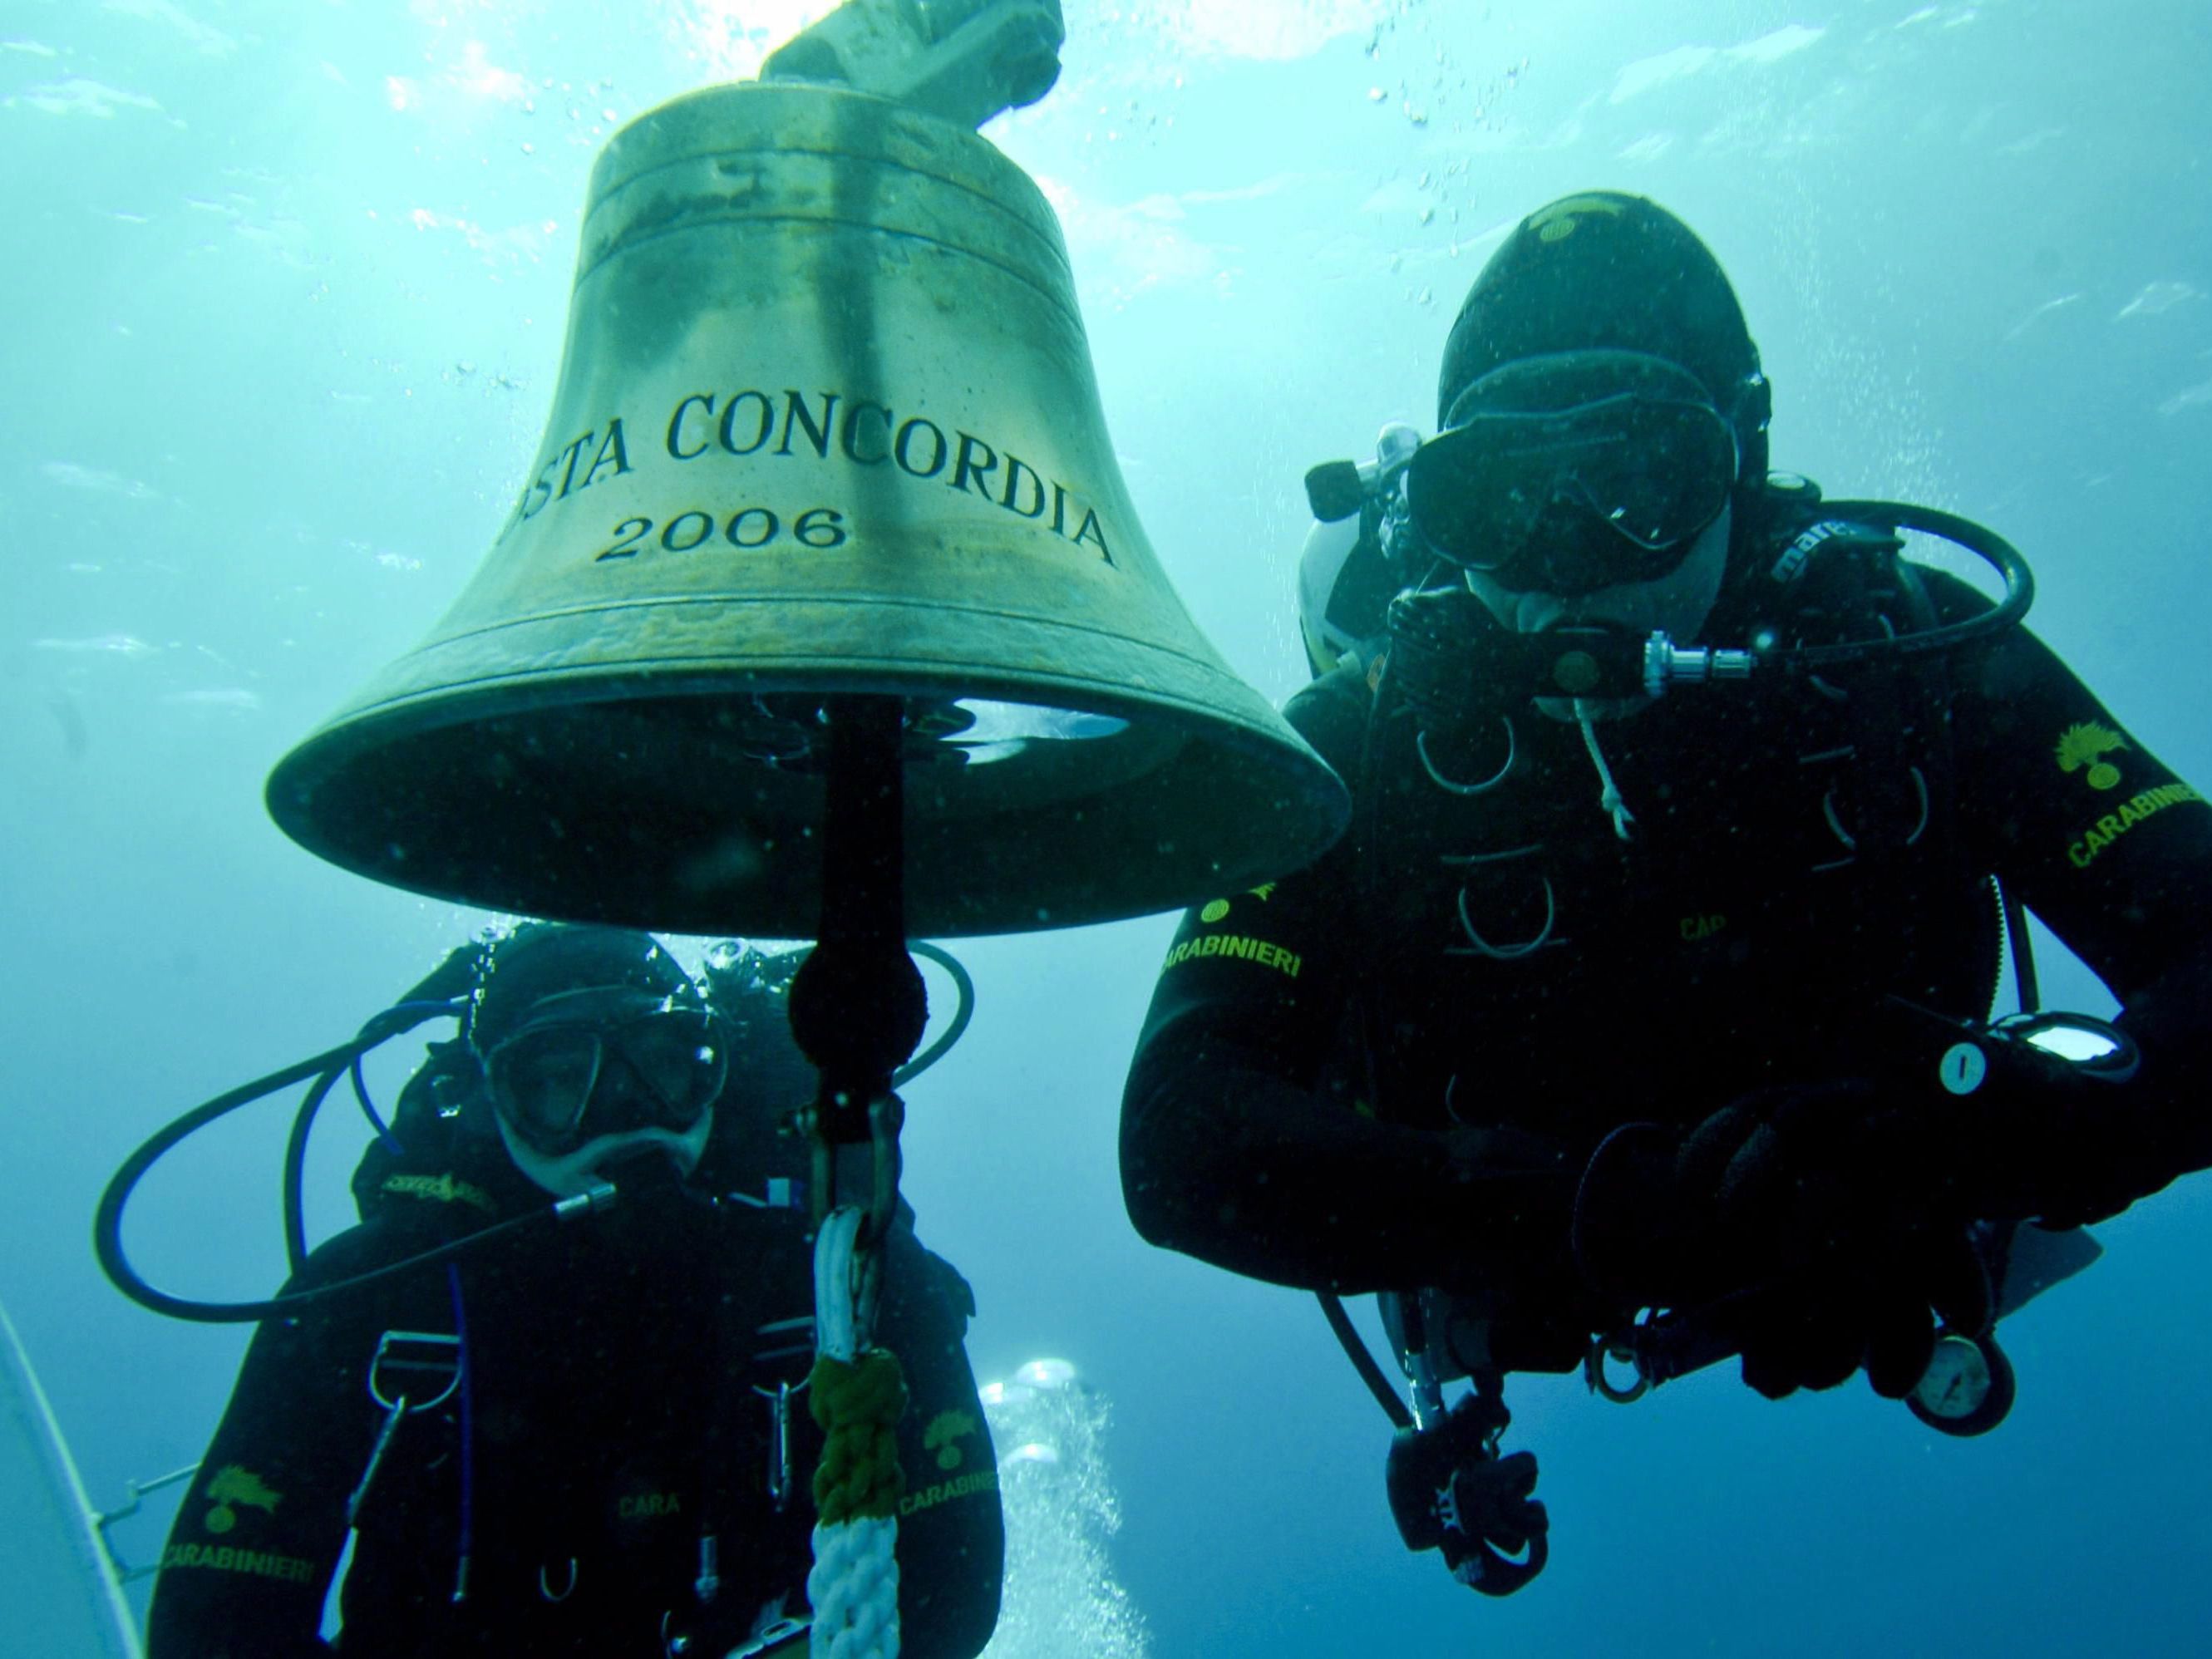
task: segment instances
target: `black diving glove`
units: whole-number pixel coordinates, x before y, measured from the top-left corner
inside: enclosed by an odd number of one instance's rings
[[[1930,1207],[1984,1219],[2038,1219],[2060,1229],[2106,1218],[2166,1185],[2195,1163],[2171,1144],[2178,1103],[2165,1101],[2136,1070],[2132,1055],[2124,1065],[2075,1063],[2000,1028],[1961,1036],[1934,1066],[1924,1066],[1913,1108],[1932,1121],[1930,1168],[1939,1179]]]
[[[1683,1308],[1715,1303],[1778,1276],[1796,1275],[1922,1214],[1917,1205],[1900,1214],[1893,1188],[1883,1183],[1882,1158],[1848,1137],[1864,1125],[1881,1097],[1869,1084],[1851,1081],[1801,1091],[1764,1091],[1732,1102],[1686,1134],[1656,1123],[1626,1124],[1606,1138],[1586,1164],[1574,1200],[1571,1246],[1583,1283],[1602,1304],[1617,1309]]]
[[[1478,598],[1462,586],[1408,591],[1393,599],[1386,611],[1391,681],[1424,732],[1448,738],[1468,732],[1511,702],[1499,682],[1499,648],[1512,638]]]
[[[1747,1381],[1770,1394],[1841,1381],[1856,1346],[1881,1392],[1900,1392],[1923,1350],[1931,1308],[1954,1329],[1976,1332],[1989,1295],[1960,1243],[1970,1222],[2034,1218],[2057,1229],[2102,1219],[2212,1159],[2212,1134],[2188,1085],[2207,1067],[2195,1032],[2212,974],[2178,973],[2133,1000],[2126,1024],[2156,1036],[2157,1075],[2133,1062],[2077,1064],[2025,1040],[2019,1028],[1984,1030],[1911,1010],[1904,1024],[1881,1033],[1880,1075],[1764,1089],[1732,1101],[1683,1136],[1656,1125],[1628,1125],[1602,1143],[1584,1170],[1572,1223],[1576,1261],[1588,1286],[1611,1306],[1725,1309],[1739,1325]]]
[[[1948,1328],[1979,1333],[1990,1319],[1988,1278],[1960,1224],[1930,1218],[1898,1171],[1913,1155],[1873,1084],[1858,1079],[1749,1094],[1720,1110],[1685,1137],[1654,1125],[1628,1126],[1607,1139],[1587,1166],[1576,1203],[1574,1248],[1586,1284],[1615,1307],[1667,1307],[1689,1325],[1685,1369],[1740,1352],[1745,1382],[1770,1397],[1839,1384],[1863,1365],[1878,1394],[1901,1398],[1925,1371],[1940,1317]]]
[[[1729,1104],[1694,1129],[1680,1148],[1681,1176],[1692,1193],[1711,1192],[1731,1218],[1765,1230],[1780,1226],[1804,1236],[1841,1237],[1859,1228],[2034,1218],[2061,1229],[2104,1218],[2164,1186],[2193,1163],[2172,1141],[2175,1110],[2126,1065],[2075,1063],[2000,1028],[1987,1030],[1946,1023],[1938,1042],[1906,1042],[1881,1075],[1760,1090]]]
[[[1875,1392],[1884,1398],[1902,1399],[1919,1383],[1933,1355],[1939,1319],[1944,1329],[1973,1334],[1985,1334],[1993,1318],[1994,1294],[1986,1269],[1962,1226],[1869,1237],[1802,1270],[1745,1292],[1736,1303],[1713,1314],[1729,1345],[1741,1354],[1742,1381],[1768,1398],[1779,1399],[1800,1388],[1822,1389],[1838,1386],[1863,1367]]]

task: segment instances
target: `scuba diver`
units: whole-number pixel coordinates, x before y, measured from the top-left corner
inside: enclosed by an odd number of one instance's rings
[[[1767,471],[1770,388],[1727,276],[1687,226],[1643,198],[1589,192],[1547,205],[1515,228],[1476,277],[1443,349],[1436,438],[1389,427],[1372,462],[1316,469],[1300,607],[1315,678],[1286,713],[1355,792],[1346,836],[1304,871],[1192,909],[1170,949],[1125,1088],[1120,1157],[1127,1211],[1146,1239],[1256,1278],[1318,1291],[1352,1347],[1336,1295],[1376,1291],[1415,1398],[1409,1413],[1370,1359],[1362,1372],[1400,1425],[1389,1482],[1401,1532],[1476,1589],[1503,1595],[1541,1570],[1547,1525],[1528,1453],[1499,1454],[1504,1373],[1575,1370],[1615,1398],[1729,1355],[1762,1395],[1837,1386],[1855,1372],[1950,1433],[1991,1426],[2010,1396],[1993,1319],[2052,1277],[2015,1271],[2022,1248],[2095,1255],[2078,1229],[2210,1163],[2212,815],[2019,621],[2033,587],[2016,552],[1979,526],[1904,504],[1825,501],[1809,480]],[[2068,1016],[1990,1018],[2009,935],[2024,1005],[2035,1002],[2023,906],[2080,956],[2124,1005],[2116,1025]],[[1999,568],[2003,600],[1901,556],[1906,528],[1944,536]],[[2100,1053],[2070,1060],[2063,1026]],[[1474,1385],[1446,1413],[1443,1383]]]
[[[434,1043],[352,1180],[362,1222],[308,1254],[283,1297],[386,1272],[262,1319],[223,1418],[172,1528],[149,1615],[151,1659],[266,1659],[336,1650],[348,1656],[781,1654],[805,1650],[811,1503],[803,1484],[822,1444],[805,1385],[815,1350],[806,1145],[790,1125],[816,1089],[783,1013],[797,957],[719,945],[700,984],[645,933],[533,922],[497,942],[463,947],[393,1010],[458,1010],[460,1036]],[[990,1638],[999,1606],[1003,1540],[993,1449],[962,1342],[974,1302],[962,1277],[921,1246],[902,1205],[886,1241],[878,1340],[902,1361],[908,1397],[896,1431],[907,1486],[896,1536],[902,1652],[970,1659]],[[550,1194],[569,1220],[501,1234],[508,1222],[544,1210]],[[339,1634],[320,1640],[335,1579]],[[476,1234],[481,1241],[426,1264],[416,1259]]]

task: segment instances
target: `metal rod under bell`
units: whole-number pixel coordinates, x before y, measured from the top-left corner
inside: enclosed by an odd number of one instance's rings
[[[811,1128],[821,1150],[884,1139],[886,1117],[896,1116],[890,1076],[917,1048],[927,1019],[924,983],[906,947],[903,894],[904,702],[896,698],[850,695],[825,701],[830,742],[823,837],[821,930],[817,945],[794,979],[788,1006],[793,1036],[821,1076]],[[825,1212],[830,1197],[823,1177],[834,1168],[834,1157],[817,1158],[816,1213]]]

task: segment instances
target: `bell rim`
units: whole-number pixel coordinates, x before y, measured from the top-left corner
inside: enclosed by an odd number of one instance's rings
[[[276,826],[301,848],[346,872],[427,897],[471,908],[689,933],[753,933],[763,937],[811,938],[812,930],[774,933],[721,917],[696,927],[682,902],[652,915],[630,908],[512,902],[520,894],[492,894],[471,883],[412,879],[404,862],[378,859],[364,843],[333,833],[313,809],[321,787],[379,747],[516,715],[565,714],[631,701],[649,688],[653,702],[798,692],[807,696],[899,695],[945,700],[946,684],[914,678],[909,665],[903,690],[894,694],[890,675],[871,683],[863,673],[844,674],[832,689],[814,675],[719,672],[684,681],[627,666],[533,684],[524,672],[499,684],[449,688],[342,714],[296,743],[273,767],[264,787],[264,805]],[[1340,776],[1291,730],[1295,747],[1278,732],[1210,707],[1127,693],[1039,702],[1036,682],[1000,679],[963,681],[958,698],[1158,722],[1206,751],[1212,765],[1225,757],[1243,763],[1247,779],[1270,781],[1285,811],[1278,820],[1305,832],[1226,841],[1202,890],[1194,883],[1167,897],[1133,893],[1125,902],[1018,926],[981,922],[909,927],[909,937],[991,937],[1103,924],[1165,913],[1305,867],[1337,843],[1350,825],[1351,793]],[[1029,696],[996,695],[1026,688]]]
[[[961,678],[957,690],[938,678],[915,676],[909,661],[902,672],[876,672],[866,664],[841,664],[837,684],[825,685],[819,669],[729,667],[689,676],[657,663],[548,670],[532,665],[504,676],[477,678],[465,686],[434,687],[345,709],[294,744],[271,769],[268,788],[337,747],[349,757],[375,744],[535,713],[566,712],[630,701],[649,688],[652,702],[763,696],[878,696],[940,702],[987,702],[1119,719],[1164,720],[1183,727],[1181,735],[1218,743],[1256,759],[1283,759],[1292,770],[1311,767],[1344,789],[1343,780],[1291,728],[1295,749],[1276,732],[1209,704],[1172,693],[1109,692],[1086,678],[1054,679],[1048,672],[1020,679],[981,665],[949,665]],[[1020,692],[1062,686],[1070,698],[1051,702]],[[1232,685],[1267,705],[1241,680]]]
[[[506,672],[477,670],[465,684],[433,684],[366,699],[343,708],[293,744],[273,769],[283,772],[308,749],[375,727],[377,741],[421,735],[472,722],[625,702],[649,689],[652,701],[731,696],[880,696],[936,702],[980,701],[1106,717],[1188,720],[1191,736],[1239,734],[1261,752],[1304,752],[1334,775],[1293,729],[1294,750],[1267,717],[1275,712],[1254,688],[1201,658],[1100,629],[1097,636],[1119,647],[1153,649],[1198,680],[1216,682],[1230,701],[1250,702],[1251,714],[1191,693],[1161,688],[1117,690],[1088,674],[1043,668],[1010,670],[1001,662],[935,659],[919,672],[912,658],[840,656],[834,684],[825,680],[820,656],[755,657],[738,668],[725,659],[702,658],[690,668],[681,658],[655,657],[603,665],[533,662]]]

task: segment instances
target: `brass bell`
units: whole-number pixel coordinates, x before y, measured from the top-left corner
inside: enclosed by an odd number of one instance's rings
[[[1139,526],[1109,441],[1058,222],[1030,178],[972,131],[890,101],[833,86],[762,83],[711,88],[649,112],[611,140],[591,179],[563,366],[543,447],[489,554],[443,621],[276,766],[266,793],[276,822],[310,849],[349,869],[413,890],[509,911],[681,930],[808,937],[819,919],[826,696],[856,693],[902,699],[906,932],[915,937],[1030,930],[1142,914],[1248,886],[1310,860],[1340,833],[1349,809],[1342,784],[1259,696],[1226,669],[1180,606]]]

